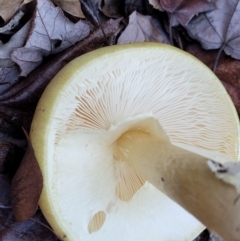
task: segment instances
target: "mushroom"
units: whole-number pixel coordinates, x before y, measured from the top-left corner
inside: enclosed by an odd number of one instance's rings
[[[44,186],[40,201],[40,207],[52,227],[64,240],[79,241],[102,241],[111,240],[118,241],[149,240],[154,241],[179,240],[192,240],[206,227],[188,212],[189,210],[203,222],[207,221],[199,215],[204,212],[204,217],[211,216],[204,203],[193,208],[195,204],[207,199],[205,193],[211,194],[221,185],[229,187],[214,177],[206,163],[209,158],[221,162],[239,160],[239,127],[237,114],[230,98],[218,79],[207,67],[194,57],[176,48],[167,45],[154,43],[136,43],[102,48],[84,55],[72,61],[57,74],[43,93],[36,109],[30,132],[31,141],[44,178]],[[208,180],[214,185],[207,191],[201,187],[208,189]]]

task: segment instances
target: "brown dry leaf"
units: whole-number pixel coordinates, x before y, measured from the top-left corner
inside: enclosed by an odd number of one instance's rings
[[[40,197],[43,186],[43,179],[41,171],[38,163],[35,157],[33,149],[29,140],[28,141],[28,146],[22,161],[12,181],[11,186],[11,191],[13,211],[17,221],[24,221],[28,219],[33,216],[36,212],[38,206],[38,202]]]
[[[128,43],[139,42],[154,42],[169,43],[169,39],[163,28],[158,20],[151,16],[146,16],[134,11],[129,17],[129,23],[126,28],[120,36],[118,40],[118,44]]]
[[[85,15],[83,14],[79,0],[52,0],[52,1],[65,11],[70,14],[77,17],[81,18],[85,18]]]
[[[74,24],[67,19],[60,8],[53,5],[53,3],[48,0],[37,0],[37,3],[35,17],[32,21],[32,28],[24,47],[18,48],[14,50],[11,55],[11,59],[16,63],[17,63],[21,70],[21,76],[25,76],[29,74],[35,68],[42,63],[44,57],[49,56],[47,55],[58,53],[79,41],[87,36],[90,32],[89,25],[85,22],[81,20]]]
[[[0,0],[0,16],[3,20],[4,22],[8,22],[19,9],[22,4],[23,0]]]

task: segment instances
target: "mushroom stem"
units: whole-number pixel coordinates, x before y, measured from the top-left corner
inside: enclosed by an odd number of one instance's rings
[[[211,230],[216,232],[223,238],[228,241],[236,241],[240,240],[240,201],[235,202],[238,195],[234,186],[227,184],[216,178],[209,168],[207,164],[208,159],[197,154],[188,151],[173,145],[168,138],[157,121],[151,120],[151,130],[147,132],[132,129],[123,134],[117,141],[118,147],[118,155],[123,157],[122,150],[126,149],[130,150],[128,157],[124,157],[124,160],[130,165],[144,178],[196,217],[200,221]]]

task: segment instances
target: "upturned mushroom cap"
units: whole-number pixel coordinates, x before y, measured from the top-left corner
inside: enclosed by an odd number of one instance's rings
[[[30,132],[31,141],[44,178],[44,187],[40,201],[40,206],[45,216],[53,228],[64,240],[79,241],[101,241],[112,240],[116,241],[149,240],[153,241],[168,240],[174,241],[193,240],[205,227],[190,214],[147,181],[124,159],[131,154],[131,144],[128,149],[124,144],[125,138],[136,146],[143,141],[146,134],[154,143],[155,139],[164,141],[165,136],[159,127],[161,125],[173,144],[217,161],[231,160],[236,161],[239,156],[239,128],[237,114],[229,96],[215,75],[196,58],[180,50],[163,44],[141,43],[106,47],[84,55],[74,60],[64,67],[53,79],[42,96],[36,109]]]

